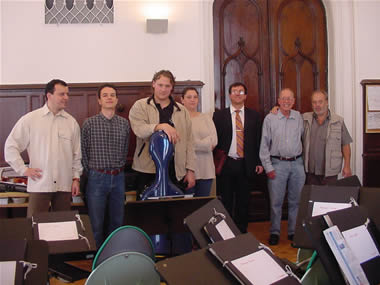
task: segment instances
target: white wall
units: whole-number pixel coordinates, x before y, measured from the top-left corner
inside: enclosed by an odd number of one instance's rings
[[[163,3],[168,9],[169,30],[168,34],[154,35],[145,33],[145,8],[153,3],[159,5],[163,2],[150,0],[115,0],[115,24],[44,25],[44,0],[0,0],[0,84],[13,84],[44,83],[55,77],[64,79],[68,82],[141,81],[150,81],[154,72],[164,68],[172,70],[178,80],[201,80],[206,84],[203,89],[202,109],[208,113],[214,108],[212,0],[170,0]],[[380,39],[378,31],[380,24],[380,1],[372,0],[323,0],[326,8],[328,36],[329,62],[329,82],[330,106],[333,111],[343,116],[354,141],[353,145],[352,166],[355,174],[362,177],[362,92],[360,83],[362,79],[380,79]]]
[[[380,1],[362,1],[364,0],[350,1],[324,0],[327,18],[329,57],[329,82],[330,106],[333,111],[343,116],[354,141],[352,145],[352,164],[353,172],[361,178],[362,174],[363,132],[363,117],[362,110],[363,106],[362,91],[360,81],[364,79],[380,79],[380,57],[379,53],[380,39],[377,35],[380,24],[380,19],[378,15],[380,12]]]
[[[363,79],[380,79],[380,39],[379,35],[380,19],[380,1],[356,1],[354,7],[355,29],[354,28],[355,42],[355,84],[354,88],[355,92],[355,106],[354,111],[356,115],[356,127],[358,136],[357,151],[356,155],[357,159],[357,167],[362,170],[363,137],[363,100],[362,87],[360,83]]]
[[[213,60],[212,37],[212,1],[167,1],[163,3],[155,1],[115,1],[115,24],[88,24],[44,25],[44,0],[1,0],[2,25],[0,59],[1,65],[0,84],[44,83],[53,78],[61,78],[68,82],[100,82],[150,81],[154,72],[163,69],[170,69],[178,80],[201,80],[206,84],[203,90],[203,110],[208,111],[213,108],[213,80],[213,65],[209,61]],[[169,26],[167,34],[147,34],[145,24],[147,10],[152,4],[167,7]]]

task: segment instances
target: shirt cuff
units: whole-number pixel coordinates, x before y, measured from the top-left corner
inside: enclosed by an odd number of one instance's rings
[[[266,173],[268,173],[274,170],[274,167],[270,164],[266,165],[264,167]]]
[[[21,166],[16,169],[14,169],[19,175],[24,176],[25,171],[29,168],[28,167],[24,165]]]

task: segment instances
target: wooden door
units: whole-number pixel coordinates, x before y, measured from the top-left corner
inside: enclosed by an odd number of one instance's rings
[[[216,108],[223,108],[229,106],[228,88],[230,84],[236,81],[244,82],[248,88],[247,106],[259,112],[269,108],[270,101],[268,101],[270,93],[269,86],[270,79],[269,64],[268,12],[266,0],[259,0],[255,1],[247,0],[215,0],[213,9],[214,17],[214,48],[215,70],[215,90],[216,96],[215,100]]]
[[[286,87],[291,88],[296,94],[296,108],[302,112],[311,110],[310,97],[313,90],[318,89],[327,90],[327,39],[325,10],[321,0],[215,0],[213,9],[214,17],[214,48],[215,82],[215,102],[216,108],[223,108],[229,106],[228,85],[235,81],[243,81],[248,87],[249,92],[246,104],[249,107],[258,111],[264,116],[276,102],[279,91]]]
[[[222,109],[229,106],[228,86],[235,81],[244,82],[248,88],[246,106],[259,112],[263,118],[276,103],[279,92],[282,88],[291,88],[296,94],[296,104],[295,109],[304,112],[311,110],[311,102],[310,98],[313,90],[318,89],[327,90],[327,39],[325,9],[321,0],[215,0],[213,8],[214,24],[214,58],[215,80],[215,107]],[[259,175],[250,181],[251,195],[249,218],[251,221],[269,218],[269,199],[266,189],[266,175]],[[286,217],[286,202],[284,212]]]
[[[280,90],[285,87],[290,88],[295,92],[296,98],[296,109],[302,112],[311,111],[311,104],[310,97],[313,91],[317,89],[327,90],[327,37],[325,11],[321,0],[268,0],[270,20],[270,43],[271,49],[270,53],[271,81],[271,92],[273,99],[277,98]]]

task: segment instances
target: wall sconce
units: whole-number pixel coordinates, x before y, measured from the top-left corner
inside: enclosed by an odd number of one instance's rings
[[[155,34],[162,33],[167,33],[168,31],[168,20],[169,8],[167,3],[157,2],[159,3],[149,3],[149,4],[145,6],[146,26],[146,32]]]
[[[155,34],[160,33],[167,33],[168,31],[168,19],[147,19],[146,22],[146,29],[147,33],[151,33]]]

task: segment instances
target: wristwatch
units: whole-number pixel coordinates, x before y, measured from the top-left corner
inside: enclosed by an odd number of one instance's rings
[[[80,178],[74,178],[71,180],[75,181],[80,182]]]

